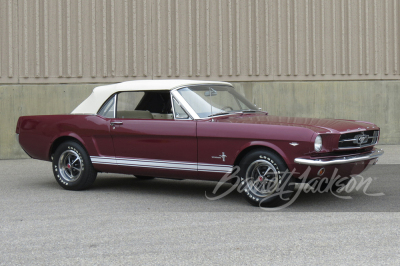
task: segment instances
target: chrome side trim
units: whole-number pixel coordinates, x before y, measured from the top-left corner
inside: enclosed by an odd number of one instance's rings
[[[175,170],[193,171],[210,172],[228,173],[232,172],[233,166],[229,165],[214,164],[198,163],[178,161],[166,160],[157,160],[137,158],[124,158],[101,156],[89,156],[93,164],[117,165],[126,166],[136,167],[153,168],[157,168]]]
[[[376,149],[374,150],[368,154],[352,156],[343,157],[343,159],[338,159],[326,160],[326,161],[319,159],[310,159],[296,158],[293,162],[300,164],[314,166],[323,166],[339,164],[353,163],[354,162],[369,160],[377,158],[385,153],[382,149]]]

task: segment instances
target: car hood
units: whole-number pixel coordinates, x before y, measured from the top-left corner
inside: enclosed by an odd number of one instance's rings
[[[318,133],[342,133],[346,132],[370,130],[374,130],[380,129],[372,123],[361,121],[337,119],[326,119],[310,118],[294,117],[272,116],[263,113],[261,114],[240,114],[230,115],[218,117],[214,117],[214,122],[236,123],[255,124],[261,124],[282,126],[286,126],[301,127],[308,128]]]

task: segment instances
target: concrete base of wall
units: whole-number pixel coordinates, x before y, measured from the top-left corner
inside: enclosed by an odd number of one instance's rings
[[[6,85],[0,86],[0,100],[1,104],[0,109],[0,159],[8,159],[29,158],[26,154],[20,147],[16,140],[15,135],[16,124],[20,116],[29,115],[68,114],[87,97],[90,95],[94,87],[99,86],[94,84],[76,85],[59,84],[55,85]]]
[[[381,127],[381,133],[380,144],[400,144],[400,81],[337,81],[333,82],[248,82],[234,83],[235,88],[258,106],[272,115],[324,118],[337,118],[370,121]],[[8,159],[27,158],[15,139],[15,128],[19,116],[28,115],[62,114],[69,113],[90,94],[93,88],[100,85],[96,84],[68,85],[63,84],[55,85],[6,85],[0,86],[1,115],[0,120],[0,159]]]

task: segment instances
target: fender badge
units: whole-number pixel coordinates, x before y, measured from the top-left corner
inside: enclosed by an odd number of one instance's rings
[[[291,142],[293,143],[288,143],[293,146],[298,146],[299,144],[295,142]]]
[[[224,154],[226,153],[222,152],[222,155],[216,156],[212,156],[213,159],[222,159],[225,163],[225,158],[228,156]]]

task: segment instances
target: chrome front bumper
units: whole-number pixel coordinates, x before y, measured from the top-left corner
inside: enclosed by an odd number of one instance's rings
[[[300,164],[314,166],[322,166],[333,165],[351,163],[368,160],[374,159],[384,154],[384,151],[381,149],[374,149],[374,150],[367,154],[352,156],[345,156],[341,158],[337,158],[329,160],[319,159],[310,159],[296,158],[293,162]]]

